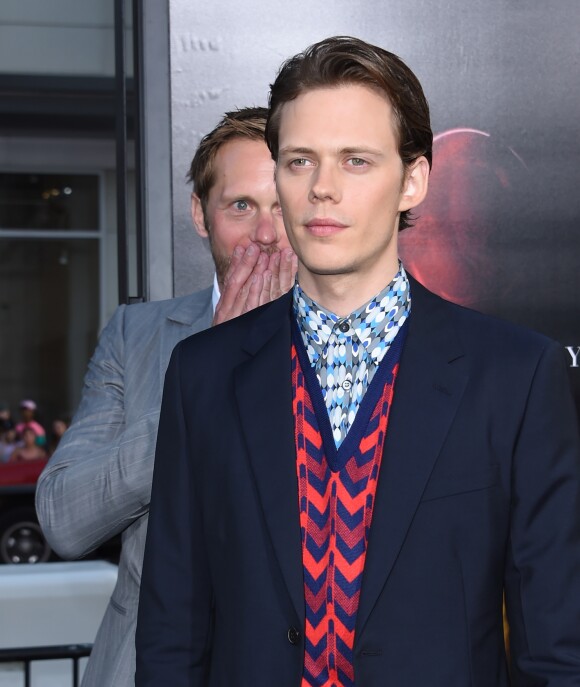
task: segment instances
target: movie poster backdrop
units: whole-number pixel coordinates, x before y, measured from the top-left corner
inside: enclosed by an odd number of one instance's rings
[[[401,255],[407,268],[429,288],[451,300],[528,326],[561,341],[580,410],[580,46],[577,36],[580,17],[579,0],[449,0],[443,4],[421,0],[297,1],[273,4],[263,0],[234,4],[221,0],[210,3],[171,0],[172,113],[175,227],[175,289],[177,296],[207,285],[211,278],[211,262],[207,248],[198,243],[191,229],[188,191],[181,182],[200,137],[214,125],[225,110],[241,106],[266,104],[268,87],[282,60],[323,37],[340,34],[355,35],[399,54],[419,76],[430,102],[435,139],[429,198],[416,210],[416,224],[400,234]]]

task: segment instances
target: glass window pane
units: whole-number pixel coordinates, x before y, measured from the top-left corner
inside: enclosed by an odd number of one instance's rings
[[[99,297],[98,284],[99,257],[98,240],[52,240],[0,239],[0,398],[7,401],[16,414],[20,400],[30,398],[37,403],[41,423],[48,427],[54,418],[72,413],[77,405],[87,364],[95,346],[98,330]]]
[[[89,174],[43,174],[21,173],[0,173],[0,229],[74,230],[99,230],[99,176]]]

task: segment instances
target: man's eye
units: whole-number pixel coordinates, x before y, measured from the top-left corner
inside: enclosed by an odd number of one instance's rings
[[[298,159],[293,159],[291,162],[291,166],[298,167],[303,167],[307,165],[308,161],[304,158],[296,158]]]
[[[236,210],[241,211],[246,211],[249,207],[249,205],[247,201],[243,200],[237,200],[239,201],[235,201],[234,206]]]
[[[366,162],[363,158],[354,157],[349,159],[349,163],[350,162],[352,166],[361,167],[359,166],[363,166],[367,163]]]

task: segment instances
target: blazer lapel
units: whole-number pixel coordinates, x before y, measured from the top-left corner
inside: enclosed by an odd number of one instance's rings
[[[210,327],[212,318],[212,294],[213,286],[203,290],[184,297],[177,298],[167,302],[169,307],[160,332],[160,350],[159,363],[160,387],[162,390],[166,372],[172,352],[177,343],[189,336]]]
[[[234,380],[235,394],[252,469],[274,553],[301,627],[304,622],[304,595],[294,429],[292,406],[291,364],[290,293],[270,305],[261,312],[246,342],[245,350],[251,357],[236,368]]]
[[[408,334],[402,356],[389,423],[377,489],[359,604],[355,637],[359,636],[388,578],[409,528],[427,482],[459,405],[467,381],[461,346],[449,321],[449,312],[443,302],[411,279],[412,307]]]

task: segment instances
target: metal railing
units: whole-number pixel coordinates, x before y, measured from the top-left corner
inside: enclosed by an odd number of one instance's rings
[[[77,644],[73,645],[65,645],[38,647],[32,647],[0,649],[0,664],[7,663],[24,663],[24,687],[31,687],[31,675],[30,668],[32,662],[36,661],[57,660],[68,659],[72,660],[72,687],[78,687],[79,683],[79,660],[89,656],[92,648],[92,644]]]

